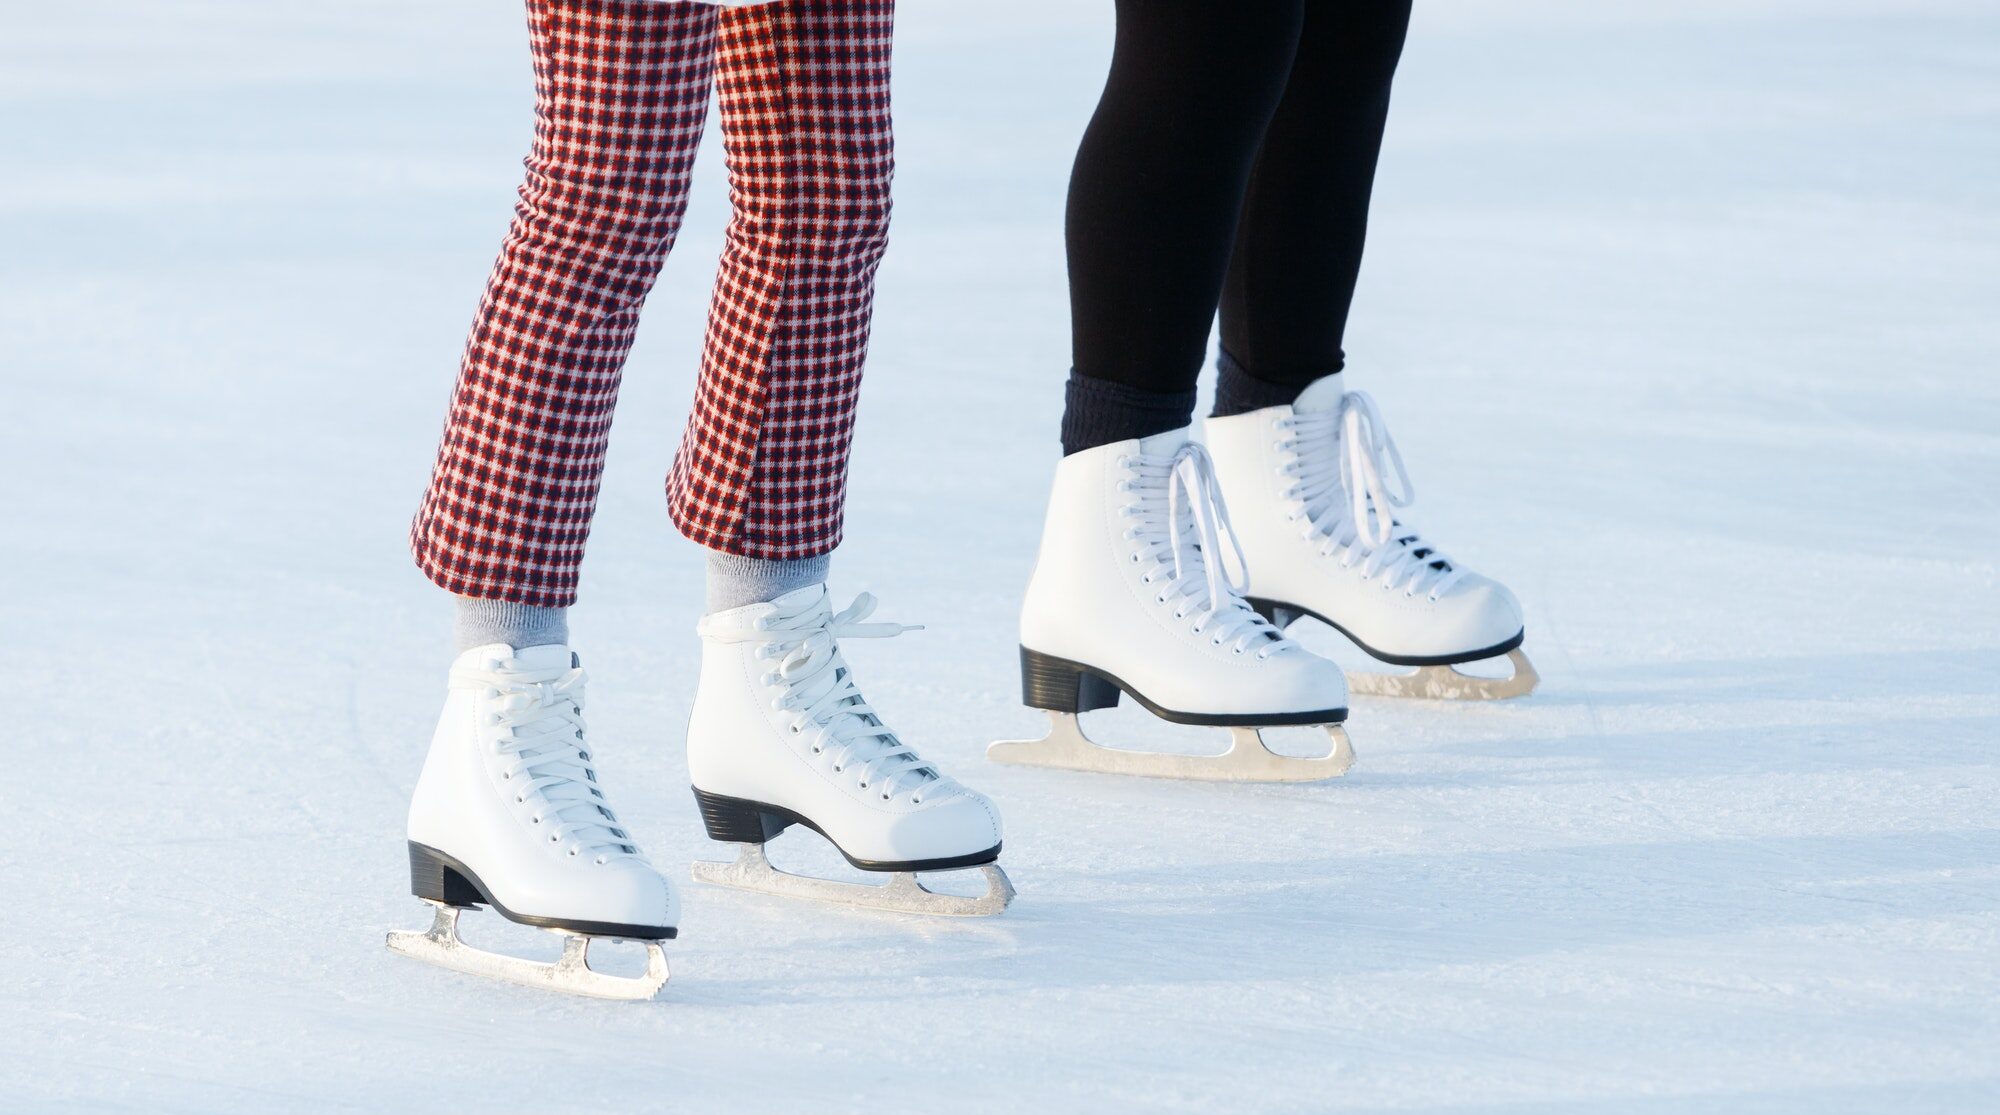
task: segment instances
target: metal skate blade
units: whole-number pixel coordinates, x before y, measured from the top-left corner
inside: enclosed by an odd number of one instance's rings
[[[1283,756],[1267,748],[1257,727],[1231,727],[1231,748],[1219,755],[1192,756],[1109,748],[1093,743],[1083,732],[1077,714],[1050,711],[1051,731],[1039,740],[1002,740],[989,745],[987,757],[996,762],[1090,772],[1177,779],[1250,782],[1297,782],[1325,780],[1345,774],[1355,762],[1353,748],[1341,724],[1322,725],[1333,745],[1328,755],[1317,757]]]
[[[1506,658],[1512,667],[1512,675],[1504,678],[1488,678],[1465,673],[1452,666],[1424,666],[1408,674],[1352,672],[1347,675],[1350,692],[1359,695],[1405,698],[1455,700],[1496,700],[1525,696],[1536,688],[1540,676],[1520,648],[1507,652]]]
[[[385,942],[390,951],[456,971],[528,986],[605,999],[637,1001],[652,999],[670,978],[665,954],[658,941],[641,941],[647,952],[647,971],[641,976],[623,978],[594,970],[587,963],[591,936],[550,929],[563,939],[563,952],[555,962],[544,962],[489,952],[465,944],[456,933],[460,909],[431,901],[437,912],[429,931],[390,931]]]
[[[738,844],[738,858],[733,862],[694,861],[691,875],[697,881],[769,894],[817,900],[913,914],[959,916],[989,916],[999,914],[1010,904],[1016,893],[1008,877],[997,864],[981,865],[987,892],[974,898],[930,891],[913,872],[894,872],[885,886],[809,877],[779,870],[769,863],[762,844]]]

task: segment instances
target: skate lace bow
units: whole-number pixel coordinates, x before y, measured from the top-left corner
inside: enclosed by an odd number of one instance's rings
[[[1298,504],[1307,530],[1323,537],[1322,554],[1351,548],[1363,565],[1363,577],[1381,576],[1389,588],[1401,584],[1409,595],[1426,589],[1434,599],[1464,574],[1439,550],[1394,516],[1396,509],[1408,507],[1414,501],[1414,489],[1399,450],[1370,394],[1350,390],[1334,410],[1297,413],[1279,421],[1279,428],[1295,432],[1283,447],[1299,451],[1288,469],[1298,479],[1287,495]]]
[[[776,670],[765,675],[765,684],[779,686],[783,694],[773,701],[775,710],[797,712],[793,732],[814,732],[813,751],[830,753],[834,771],[854,775],[861,787],[877,790],[885,800],[903,793],[934,800],[962,793],[962,787],[925,761],[887,726],[865,700],[839,650],[840,639],[893,637],[923,627],[889,622],[864,622],[876,607],[876,598],[864,591],[845,610],[830,615],[823,596],[812,598],[789,610],[782,609],[741,627],[705,626],[708,635],[729,643],[758,643],[757,657],[778,660]]]
[[[483,690],[490,703],[485,729],[496,734],[495,751],[514,760],[502,773],[505,784],[519,802],[535,801],[534,824],[548,829],[547,839],[575,855],[593,855],[599,863],[640,854],[620,825],[599,783],[587,748],[582,706],[587,675],[576,666],[532,670],[511,659],[494,661],[486,668],[453,672],[453,686]]]
[[[1195,614],[1194,632],[1209,635],[1213,644],[1241,653],[1254,649],[1261,659],[1296,648],[1244,602],[1245,578],[1229,574],[1222,554],[1225,538],[1240,570],[1246,568],[1244,553],[1230,526],[1227,509],[1219,494],[1211,457],[1203,445],[1187,441],[1171,457],[1131,455],[1120,460],[1129,477],[1120,484],[1121,490],[1138,493],[1139,501],[1122,509],[1121,515],[1138,520],[1125,537],[1141,543],[1132,560],[1152,562],[1140,579],[1147,584],[1161,583],[1156,602],[1174,604],[1177,619]]]

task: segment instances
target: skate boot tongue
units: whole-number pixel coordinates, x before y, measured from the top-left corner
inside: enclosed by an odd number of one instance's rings
[[[1189,440],[1189,429],[1184,427],[1178,429],[1149,436],[1138,440],[1138,451],[1142,456],[1173,458]]]
[[[568,646],[560,644],[549,644],[518,649],[511,653],[512,660],[520,667],[529,671],[568,669],[576,665],[576,657]]]
[[[1317,379],[1302,392],[1293,403],[1293,412],[1303,414],[1329,412],[1340,408],[1346,394],[1343,373],[1337,372]]]

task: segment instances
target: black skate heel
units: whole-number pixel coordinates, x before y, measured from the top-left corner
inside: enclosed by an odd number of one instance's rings
[[[1246,602],[1261,616],[1282,632],[1305,614],[1299,610],[1275,601],[1254,598],[1248,598]]]
[[[474,885],[455,869],[441,853],[413,841],[408,843],[412,893],[419,898],[456,907],[474,907],[487,901]]]
[[[719,842],[746,844],[762,844],[778,836],[791,822],[787,819],[768,812],[757,803],[710,793],[692,787],[709,839]]]
[[[1024,646],[1020,651],[1024,705],[1033,708],[1076,714],[1097,709],[1116,707],[1121,692],[1117,686],[1076,663],[1030,650]]]

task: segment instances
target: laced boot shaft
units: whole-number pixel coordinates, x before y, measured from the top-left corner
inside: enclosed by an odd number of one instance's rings
[[[635,843],[621,826],[598,779],[587,744],[583,709],[586,675],[572,660],[568,665],[539,667],[515,658],[496,654],[453,668],[451,688],[470,691],[477,702],[479,741],[495,758],[500,786],[525,813],[529,824],[546,831],[537,836],[558,851],[602,865],[621,860],[644,861]]]
[[[839,648],[841,638],[890,638],[921,626],[865,621],[877,605],[874,596],[862,592],[845,610],[833,614],[823,593],[782,596],[770,613],[751,618],[742,612],[719,613],[702,621],[703,637],[730,644],[750,644],[753,659],[772,664],[757,679],[769,695],[770,710],[781,718],[791,736],[803,736],[812,756],[824,756],[832,773],[853,778],[855,789],[873,792],[882,802],[938,803],[963,795],[967,791],[906,745],[865,700]]]
[[[1185,442],[1170,456],[1129,452],[1115,461],[1123,476],[1115,488],[1130,498],[1117,512],[1128,524],[1121,537],[1134,545],[1128,560],[1141,567],[1140,582],[1156,588],[1155,603],[1172,607],[1175,620],[1190,620],[1193,633],[1208,635],[1212,646],[1227,647],[1235,654],[1254,653],[1259,660],[1299,650],[1245,603],[1243,577],[1229,575],[1221,544],[1227,539],[1238,570],[1244,569],[1243,553],[1229,526],[1228,512],[1217,492],[1212,463],[1206,450],[1196,442]]]
[[[1289,521],[1297,523],[1302,536],[1318,541],[1320,555],[1337,558],[1342,569],[1358,568],[1363,580],[1379,579],[1385,591],[1400,588],[1408,598],[1423,593],[1434,603],[1463,578],[1465,572],[1411,526],[1398,520],[1395,512],[1412,504],[1415,493],[1400,453],[1372,398],[1366,392],[1348,391],[1335,408],[1292,412],[1276,420],[1281,474],[1291,481],[1282,493]]]

